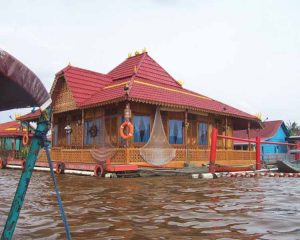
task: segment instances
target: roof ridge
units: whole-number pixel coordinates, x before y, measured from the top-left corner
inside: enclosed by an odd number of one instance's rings
[[[65,72],[70,70],[72,69],[76,69],[80,71],[85,72],[96,74],[103,75],[101,76],[106,76],[112,78],[109,74],[108,74],[97,72],[96,71],[83,68],[75,66],[69,65],[67,66],[58,72],[56,75],[62,73],[60,72]]]
[[[129,97],[130,91],[134,82],[135,77],[136,77],[140,67],[144,60],[147,55],[148,55],[147,52],[142,53],[143,55],[139,62],[137,66],[133,67],[137,69],[134,69],[134,73],[131,78],[128,85],[128,90],[127,94]]]

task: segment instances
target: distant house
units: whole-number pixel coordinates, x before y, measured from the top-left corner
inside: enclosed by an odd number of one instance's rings
[[[278,142],[287,142],[287,138],[289,137],[288,131],[283,121],[281,120],[274,121],[267,121],[263,122],[263,129],[251,129],[249,134],[249,138],[253,140],[257,137],[261,137],[261,141]],[[273,145],[265,144],[261,144],[261,154],[263,155],[283,153],[287,153],[288,150],[286,146]],[[250,145],[253,149],[255,144],[249,144],[244,142],[234,141],[234,149],[239,150],[248,150]],[[248,139],[248,134],[247,130],[239,130],[234,132],[234,137]]]
[[[5,160],[8,158],[19,159],[23,157],[25,157],[24,146],[22,142],[23,135],[25,134],[27,130],[26,128],[22,126],[21,122],[17,121],[9,121],[11,122],[0,123],[0,158]],[[30,132],[29,137],[29,142],[32,136],[32,135]]]

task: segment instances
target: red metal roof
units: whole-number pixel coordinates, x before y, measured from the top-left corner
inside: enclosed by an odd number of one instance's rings
[[[22,136],[23,134],[23,132],[19,130],[21,126],[21,123],[18,121],[11,121],[9,122],[1,123],[0,126],[0,136],[3,137],[7,137]]]
[[[250,139],[256,139],[254,138],[259,137],[263,140],[265,140],[271,138],[275,135],[277,131],[283,123],[283,121],[281,120],[277,120],[275,121],[267,121],[263,122],[263,128],[261,129],[251,129],[250,132]],[[248,139],[248,137],[247,130],[238,130],[233,132],[234,137]],[[236,141],[234,142],[237,144],[240,142]]]
[[[38,119],[40,117],[41,113],[40,109],[38,109],[34,111],[16,118],[16,120],[23,121],[34,121]]]
[[[145,79],[161,84],[168,85],[181,88],[181,85],[164,69],[154,60],[146,52],[141,54],[128,58],[123,62],[115,68],[108,73],[108,74],[112,76],[114,81],[120,79],[131,77],[135,75],[136,78],[141,78]]]
[[[72,93],[77,107],[84,108],[88,107],[126,99],[162,105],[172,105],[180,107],[196,109],[226,115],[258,121],[256,117],[230,106],[197,93],[185,89],[145,52],[144,53],[128,58],[106,75],[82,69],[69,66],[62,70],[58,75],[63,74]],[[124,89],[124,85],[129,85],[129,90],[126,95]]]
[[[106,85],[112,82],[112,77],[108,75],[103,74],[80,68],[71,66],[67,66],[67,67],[60,71],[57,76],[63,75],[70,89],[76,105],[78,105],[90,98],[94,94],[102,89]]]

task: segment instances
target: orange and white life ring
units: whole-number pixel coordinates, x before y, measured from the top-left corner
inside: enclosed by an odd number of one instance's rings
[[[94,176],[101,177],[102,177],[104,172],[103,167],[102,165],[96,165],[94,169]]]
[[[65,170],[65,164],[63,162],[60,162],[56,163],[56,173],[59,174],[63,174]]]
[[[21,160],[21,169],[24,170],[25,168],[26,161],[25,160]]]
[[[25,147],[27,145],[29,140],[29,136],[28,131],[24,134],[23,135],[22,142]]]
[[[133,135],[134,131],[134,127],[132,123],[128,121],[125,121],[125,123],[124,121],[120,127],[120,136],[124,139],[126,140],[131,138]],[[128,131],[128,133],[126,134],[124,133],[124,129],[127,125]]]
[[[7,163],[6,162],[5,160],[0,158],[0,169],[4,169],[5,168]]]

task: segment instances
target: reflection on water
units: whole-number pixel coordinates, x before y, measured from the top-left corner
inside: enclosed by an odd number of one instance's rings
[[[292,178],[222,179],[209,180],[191,179],[184,177],[166,177],[123,179],[102,179],[91,177],[60,175],[58,180],[73,239],[104,239],[108,240],[125,239],[266,239],[300,239],[300,187],[299,189],[300,179]],[[60,217],[53,187],[49,173],[39,172],[34,172],[31,182],[15,233],[15,239],[65,239],[63,224]],[[0,170],[0,228],[2,232],[17,183],[21,172],[17,170]]]

